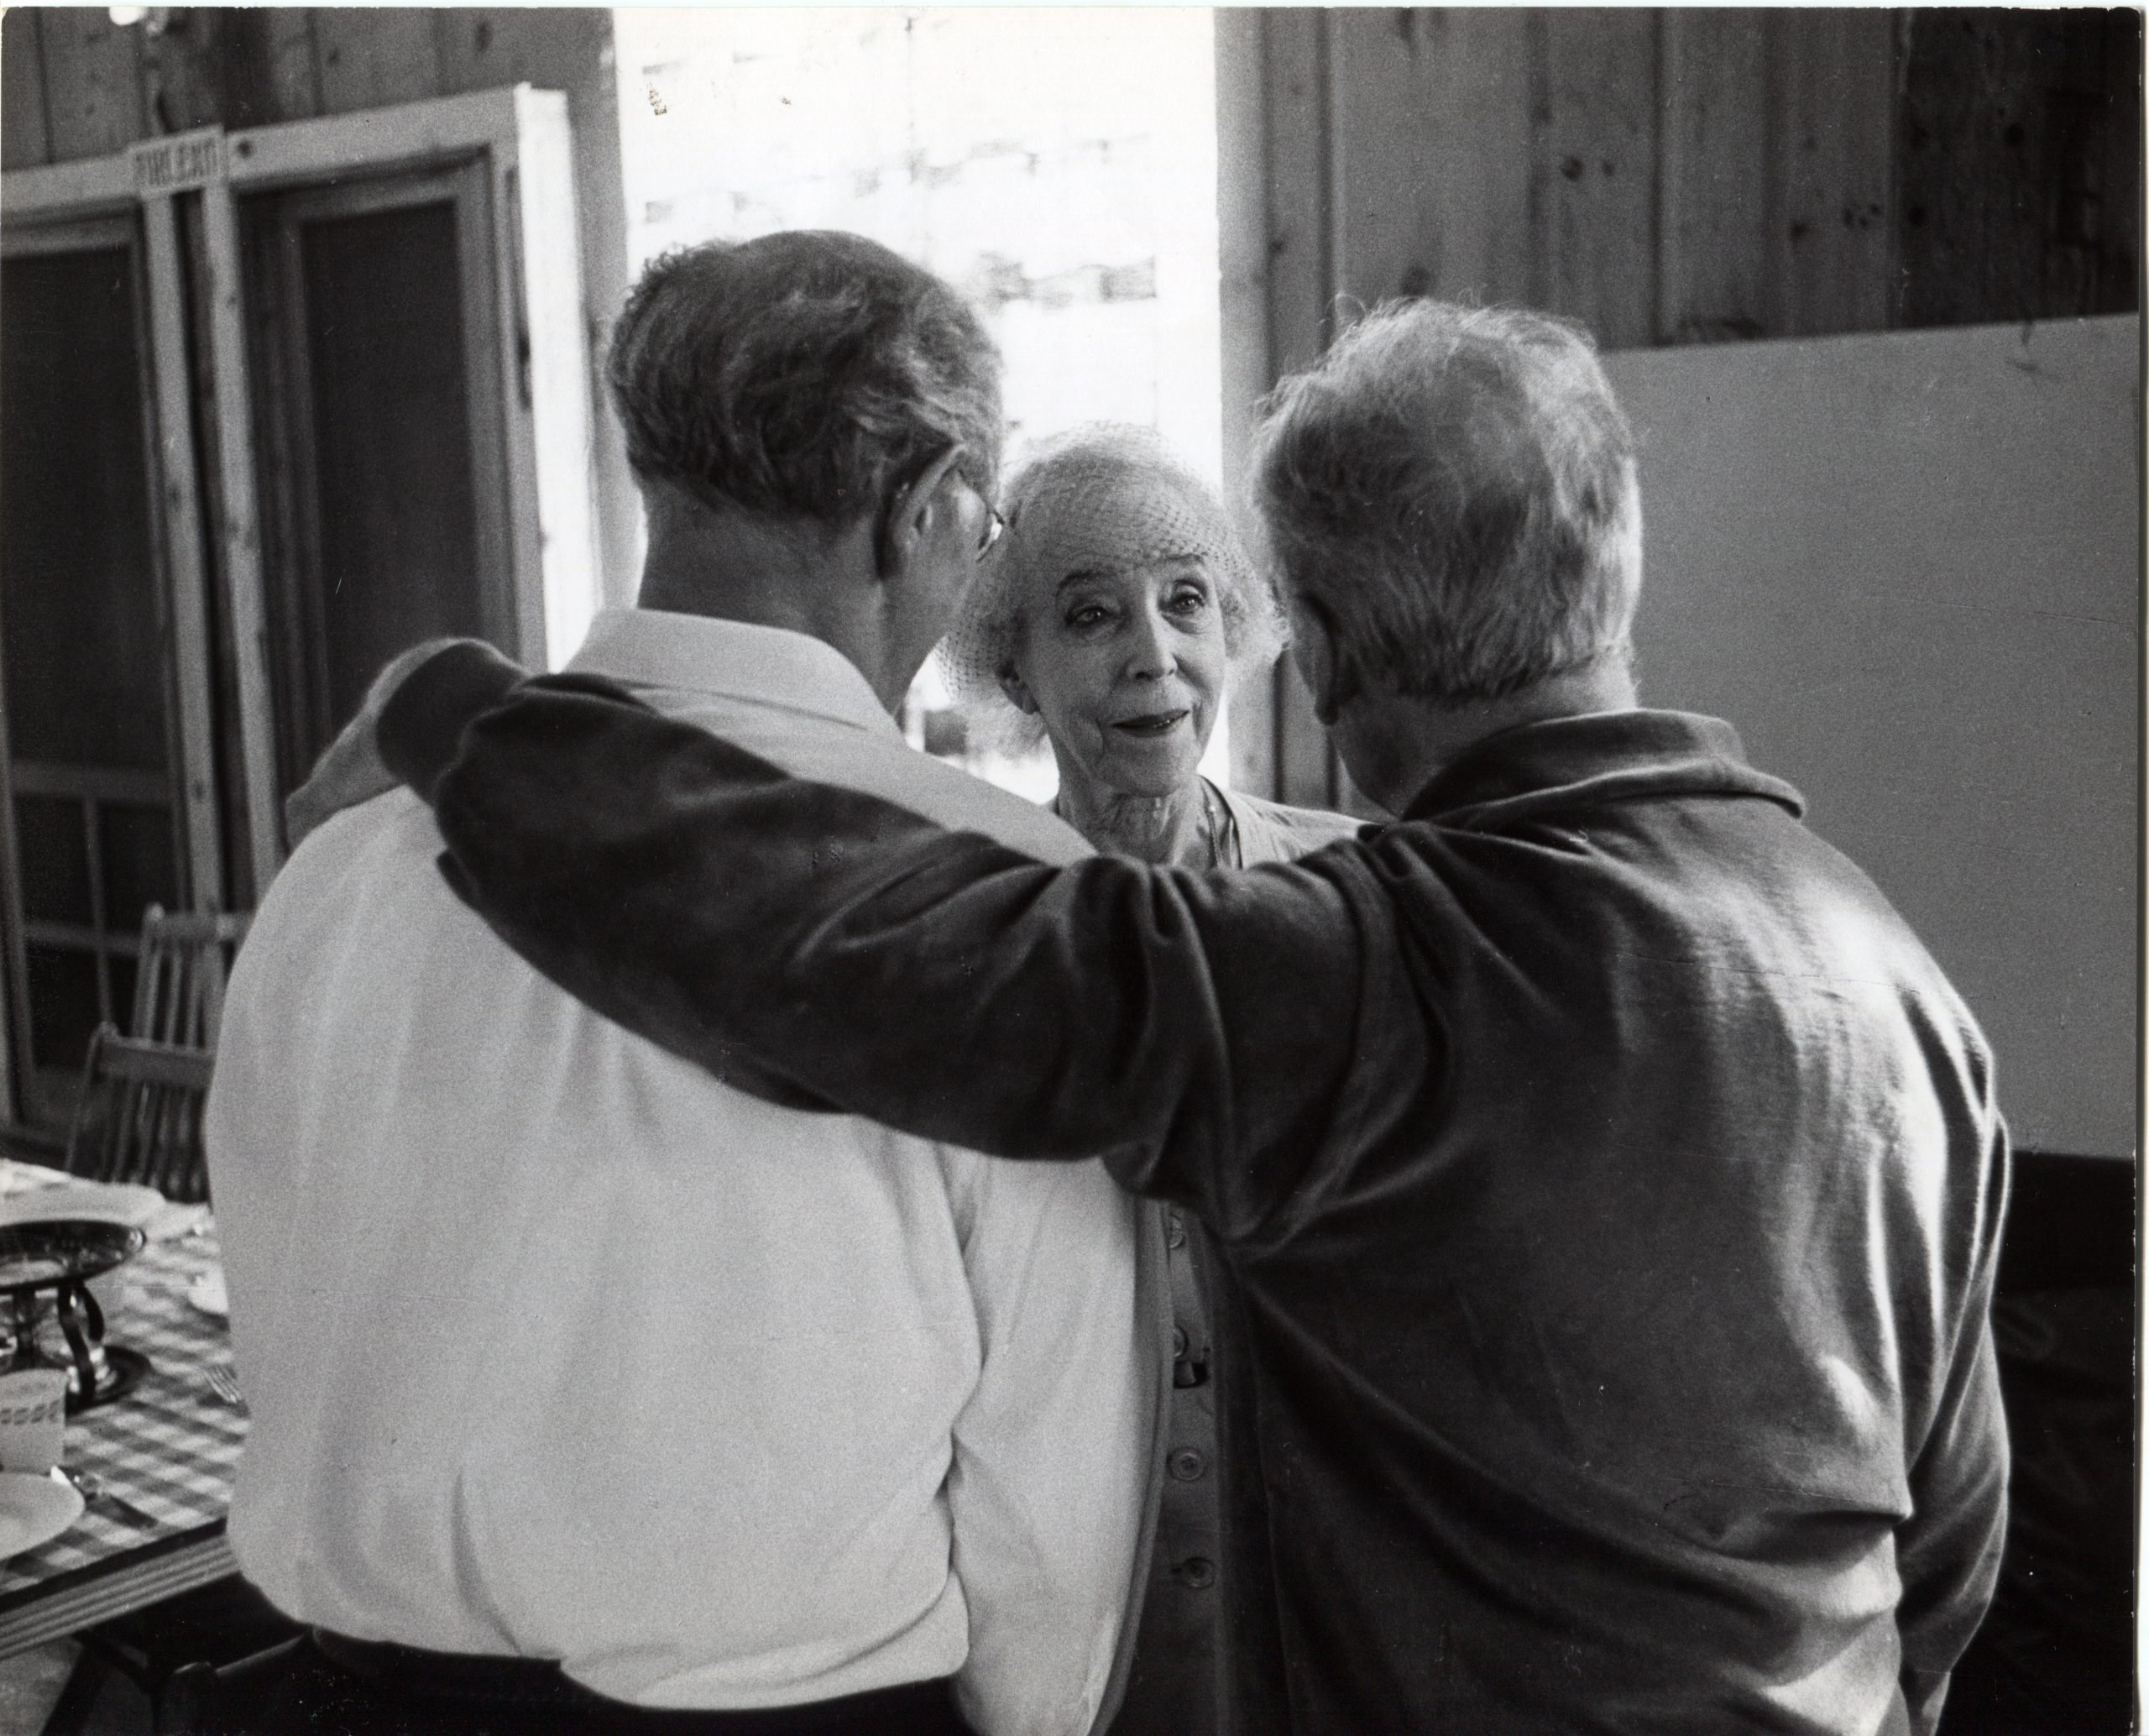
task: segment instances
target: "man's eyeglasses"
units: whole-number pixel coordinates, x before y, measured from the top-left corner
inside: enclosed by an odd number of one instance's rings
[[[957,478],[978,500],[984,510],[984,520],[975,549],[975,558],[983,558],[996,543],[1007,528],[1007,521],[980,488],[966,476],[959,474]]]

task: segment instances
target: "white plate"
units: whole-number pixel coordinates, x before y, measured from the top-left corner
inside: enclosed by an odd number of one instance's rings
[[[145,1229],[165,1211],[166,1201],[155,1189],[137,1184],[102,1184],[72,1179],[53,1184],[12,1194],[0,1200],[0,1226],[76,1218],[118,1223]]]
[[[189,1303],[203,1313],[221,1320],[228,1318],[228,1300],[224,1275],[220,1270],[210,1269],[200,1273],[189,1285],[186,1294]]]
[[[24,1473],[0,1473],[0,1561],[38,1547],[64,1533],[81,1517],[84,1508],[83,1496],[71,1485],[48,1476]]]

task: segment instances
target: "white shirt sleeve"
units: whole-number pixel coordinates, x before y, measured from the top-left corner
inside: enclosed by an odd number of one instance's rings
[[[955,1684],[963,1714],[982,1736],[1085,1736],[1106,1691],[1132,1577],[1149,1459],[1153,1355],[1136,1310],[1137,1203],[1110,1181],[1100,1164],[1019,1163],[947,1150],[944,1155],[981,1338],[981,1375],[955,1424],[949,1483],[954,1569],[967,1600],[970,1650]]]

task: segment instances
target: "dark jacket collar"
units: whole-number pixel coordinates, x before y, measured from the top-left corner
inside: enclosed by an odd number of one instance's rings
[[[1473,829],[1496,829],[1539,811],[1612,801],[1703,797],[1757,798],[1779,803],[1796,818],[1804,813],[1803,797],[1791,785],[1753,770],[1731,725],[1713,718],[1677,712],[1637,709],[1548,719],[1502,730],[1474,744],[1435,776],[1404,811],[1404,819]]]

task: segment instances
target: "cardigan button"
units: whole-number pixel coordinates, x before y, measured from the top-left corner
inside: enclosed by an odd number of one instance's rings
[[[1190,1447],[1174,1451],[1169,1456],[1168,1466],[1171,1476],[1176,1479],[1189,1482],[1199,1479],[1205,1473],[1208,1463],[1205,1455],[1197,1449]]]
[[[1215,1563],[1207,1557],[1192,1556],[1177,1564],[1174,1571],[1176,1577],[1184,1584],[1195,1589],[1205,1589],[1216,1582],[1217,1573]]]

